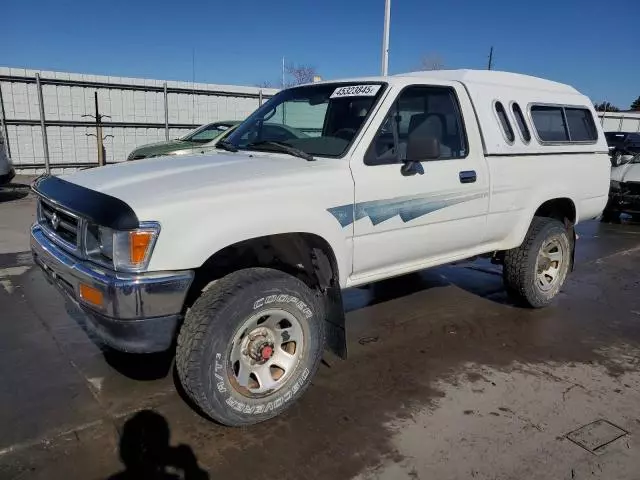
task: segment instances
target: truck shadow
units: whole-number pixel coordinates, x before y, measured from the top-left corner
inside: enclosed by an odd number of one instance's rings
[[[105,360],[110,366],[121,374],[133,380],[146,381],[158,380],[167,377],[172,370],[175,351],[172,349],[164,352],[144,354],[133,354],[115,350],[107,346],[101,345],[102,352]]]
[[[348,289],[344,293],[344,304],[346,313],[366,307],[410,296],[414,294],[436,288],[449,287],[453,286],[496,303],[503,305],[516,306],[507,295],[502,282],[502,268],[482,260],[477,262],[467,262],[457,265],[449,265],[420,271],[384,280],[360,287]]]
[[[107,345],[96,336],[87,325],[86,314],[82,311],[80,307],[70,300],[65,298],[65,309],[68,315],[75,320],[75,321],[88,337],[100,350],[107,364],[119,373],[131,379],[141,381],[151,381],[166,378],[170,373],[172,369],[175,349],[173,348],[163,352],[144,354],[138,354],[128,353],[116,350]]]

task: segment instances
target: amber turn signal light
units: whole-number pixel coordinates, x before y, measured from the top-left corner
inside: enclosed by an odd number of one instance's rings
[[[103,295],[101,291],[95,288],[85,284],[80,284],[79,290],[81,299],[87,303],[97,306],[102,307],[104,302]]]
[[[130,247],[130,263],[134,265],[139,265],[144,262],[148,249],[153,239],[154,233],[150,231],[134,231],[130,232],[130,239],[129,243]]]

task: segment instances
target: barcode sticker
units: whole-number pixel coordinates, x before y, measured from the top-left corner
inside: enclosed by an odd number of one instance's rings
[[[338,87],[333,93],[330,98],[352,97],[355,96],[375,96],[380,89],[381,85],[355,85],[351,86]]]

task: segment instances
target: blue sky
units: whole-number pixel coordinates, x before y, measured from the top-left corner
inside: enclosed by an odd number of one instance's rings
[[[7,0],[2,7],[2,41],[0,64],[6,66],[190,81],[192,77],[192,53],[195,48],[195,79],[199,82],[253,85],[266,80],[276,82],[280,76],[281,58],[298,63],[315,65],[324,79],[379,73],[384,0],[246,0],[231,2],[216,0],[154,0],[112,0],[108,2],[54,0]],[[640,93],[640,62],[638,28],[638,0],[605,1],[597,0],[392,0],[390,74],[415,69],[423,55],[438,55],[449,68],[485,68],[490,45],[494,45],[494,68],[541,76],[574,85],[595,101],[608,100],[625,110]]]

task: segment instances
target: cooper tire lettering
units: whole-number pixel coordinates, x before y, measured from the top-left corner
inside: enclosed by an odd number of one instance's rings
[[[254,308],[254,310],[259,308],[263,306],[264,304],[265,299],[263,298],[259,298],[254,304],[253,310]]]

